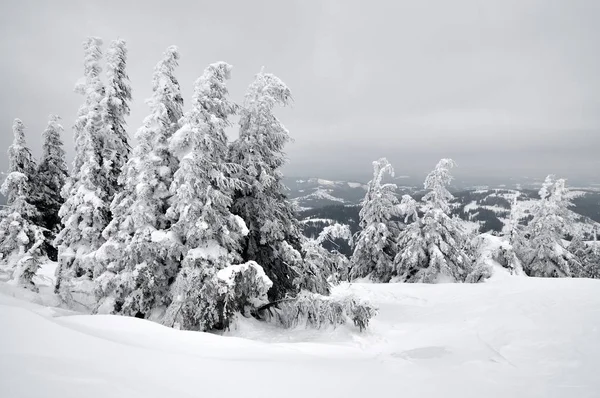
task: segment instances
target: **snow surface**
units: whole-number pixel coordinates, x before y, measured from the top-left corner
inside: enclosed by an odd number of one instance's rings
[[[597,370],[600,364],[600,281],[584,279],[542,279],[511,276],[498,269],[493,279],[481,284],[361,284],[343,285],[337,288],[350,290],[378,305],[380,312],[366,332],[361,333],[353,327],[340,327],[334,330],[283,329],[251,319],[242,319],[235,329],[223,335],[174,330],[146,320],[108,315],[81,315],[50,306],[57,304],[47,297],[5,283],[0,284],[0,397],[129,397],[302,397],[311,396],[346,397],[597,397],[600,386]]]

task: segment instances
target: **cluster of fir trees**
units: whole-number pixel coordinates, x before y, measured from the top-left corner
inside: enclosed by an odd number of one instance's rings
[[[600,254],[596,242],[591,245],[583,241],[583,233],[580,228],[576,228],[576,214],[569,209],[573,206],[569,192],[564,179],[558,179],[550,174],[545,180],[539,192],[540,199],[533,210],[531,219],[526,225],[522,225],[516,220],[512,220],[507,233],[516,256],[520,261],[525,272],[530,276],[547,277],[581,277],[598,278],[600,274]],[[570,241],[565,240],[570,237]]]
[[[479,282],[490,276],[492,271],[486,264],[477,261],[477,241],[468,230],[461,219],[451,214],[453,196],[448,189],[452,179],[450,171],[456,164],[450,159],[442,159],[425,179],[424,187],[427,191],[420,203],[407,194],[398,200],[395,184],[382,182],[386,175],[393,176],[393,168],[385,158],[374,162],[374,175],[370,183],[360,211],[360,230],[357,234],[349,272],[350,279],[369,277],[373,280],[383,282]],[[600,252],[596,244],[588,245],[575,227],[576,215],[568,208],[572,206],[565,180],[548,175],[539,193],[541,197],[532,210],[532,219],[524,225],[517,217],[516,201],[513,205],[512,214],[505,232],[508,245],[502,245],[495,254],[495,259],[513,273],[525,272],[528,276],[545,277],[585,277],[598,278],[600,274]],[[565,237],[573,237],[569,243]]]
[[[53,182],[47,190],[61,195],[52,206],[44,207],[57,235],[52,243],[59,253],[55,291],[67,305],[96,312],[127,315],[152,319],[168,325],[194,330],[225,329],[237,314],[274,319],[287,326],[303,321],[316,326],[352,321],[362,329],[376,312],[372,306],[351,296],[334,299],[328,296],[338,255],[322,249],[302,236],[294,208],[283,194],[281,167],[285,162],[284,147],[290,139],[288,131],[273,113],[276,107],[288,105],[292,92],[278,77],[261,71],[250,85],[242,107],[229,99],[227,86],[232,67],[224,61],[209,65],[196,81],[190,109],[184,113],[179,83],[174,75],[180,55],[175,46],[169,47],[153,71],[152,96],[147,102],[151,111],[135,134],[136,144],[131,149],[125,125],[132,93],[126,71],[127,51],[124,40],[113,41],[106,57],[106,84],[101,77],[102,40],[91,37],[84,42],[84,77],[75,89],[85,97],[74,126],[75,160],[65,182],[64,152],[60,152],[62,181],[51,171],[30,172],[31,155],[22,141],[22,130],[11,149],[22,154],[11,158],[11,173],[5,183],[11,217],[5,216],[1,227],[4,241],[24,241],[21,231],[34,236],[42,218],[35,214],[35,205],[28,202],[31,184],[24,183],[39,177]],[[233,115],[240,115],[239,138],[230,144],[225,133]],[[29,285],[40,261],[28,267]],[[27,243],[19,250],[33,255],[34,245]],[[30,224],[18,226],[9,217],[23,219]],[[45,255],[38,244],[35,254]],[[16,250],[6,247],[7,257]]]
[[[61,228],[58,212],[63,202],[60,192],[67,176],[67,166],[64,159],[65,154],[61,137],[63,129],[58,116],[50,115],[48,125],[43,134],[43,149],[41,157],[37,163],[25,141],[25,127],[21,119],[15,119],[13,126],[14,140],[8,151],[9,165],[8,174],[1,188],[1,192],[5,196],[7,203],[0,213],[0,262],[4,265],[2,269],[11,273],[15,280],[24,285],[36,290],[32,280],[39,266],[47,257],[56,258],[56,251],[52,245],[52,241],[56,232]]]

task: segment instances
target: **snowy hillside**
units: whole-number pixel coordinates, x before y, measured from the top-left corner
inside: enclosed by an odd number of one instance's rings
[[[536,192],[528,190],[494,189],[481,189],[483,190],[465,191],[455,193],[455,212],[464,220],[479,223],[481,233],[493,230],[499,232],[503,230],[512,216],[524,223],[530,217],[536,205],[539,201],[539,197]],[[598,226],[596,221],[600,221],[599,213],[600,205],[600,195],[596,192],[589,190],[573,190],[568,193],[573,201],[574,206],[570,208],[575,214],[576,220],[575,228],[581,233],[590,237],[594,226]],[[518,201],[513,203],[514,198]]]
[[[288,331],[247,318],[225,336],[170,329],[148,321],[129,317],[101,315],[81,315],[35,304],[30,301],[53,303],[46,298],[0,282],[0,381],[2,397],[128,397],[194,397],[198,396],[291,397],[321,396],[330,397],[596,397],[600,387],[597,370],[600,365],[600,281],[584,279],[543,279],[508,276],[498,269],[493,279],[481,284],[363,284],[343,285],[337,289],[350,289],[379,305],[380,312],[366,333],[359,333],[354,327],[315,331],[302,328]]]
[[[334,181],[318,178],[285,178],[284,183],[288,190],[286,193],[294,203],[302,209],[314,208],[318,208],[334,204],[350,204],[359,203],[364,196],[366,191],[366,185],[358,182]]]
[[[284,178],[284,183],[287,189],[286,194],[290,199],[302,209],[313,209],[320,208],[331,205],[355,205],[360,203],[364,198],[367,188],[366,184],[358,182],[338,180],[334,181],[321,178]],[[416,192],[416,188],[411,186],[399,186],[397,190],[399,195]]]

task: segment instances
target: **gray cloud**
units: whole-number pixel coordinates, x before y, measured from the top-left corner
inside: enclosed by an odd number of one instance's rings
[[[369,178],[371,160],[387,155],[399,174],[424,174],[441,157],[454,157],[459,164],[458,175],[543,175],[551,172],[574,178],[598,179],[600,138],[600,27],[600,3],[594,0],[423,1],[263,1],[209,2],[107,1],[99,2],[45,1],[1,2],[0,7],[0,50],[2,54],[0,104],[0,148],[10,146],[12,118],[21,117],[28,127],[28,139],[36,155],[41,152],[40,136],[49,113],[61,114],[65,127],[67,148],[72,153],[72,125],[82,99],[71,90],[82,73],[81,41],[88,35],[102,36],[106,44],[116,36],[127,40],[130,52],[129,71],[134,91],[134,102],[128,124],[132,136],[147,112],[143,99],[149,97],[152,68],[168,45],[179,45],[182,57],[178,75],[186,100],[191,96],[192,84],[207,64],[222,59],[234,65],[231,95],[241,103],[246,86],[262,66],[281,77],[293,89],[294,107],[277,112],[296,140],[288,149],[290,163],[285,172],[291,175],[318,175],[330,178]]]

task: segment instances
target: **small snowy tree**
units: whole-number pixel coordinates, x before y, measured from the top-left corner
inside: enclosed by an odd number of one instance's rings
[[[589,244],[585,244],[585,242],[581,242],[586,247],[583,247],[578,243],[571,242],[569,249],[579,260],[582,265],[581,277],[600,279],[600,251],[598,247],[597,234],[595,230],[593,232],[594,240]],[[575,246],[572,249],[571,246]]]
[[[549,277],[566,277],[577,276],[581,270],[581,264],[573,254],[568,251],[562,239],[565,235],[573,232],[574,215],[569,209],[571,205],[564,179],[557,179],[549,174],[539,192],[540,199],[534,211],[533,218],[527,226],[525,233],[529,243],[523,252],[523,267],[528,276]]]
[[[590,277],[589,272],[593,263],[599,260],[595,255],[593,248],[584,242],[580,233],[576,233],[567,247],[567,249],[576,259],[580,266],[571,271],[573,277]]]
[[[59,212],[63,226],[55,240],[58,250],[59,265],[57,271],[56,290],[65,301],[72,302],[77,301],[86,306],[93,305],[92,263],[88,255],[99,248],[104,241],[101,233],[109,222],[108,195],[109,190],[107,176],[102,167],[103,144],[108,136],[106,125],[107,115],[103,101],[105,90],[100,78],[101,69],[100,64],[102,39],[91,37],[84,42],[85,59],[84,64],[85,80],[76,86],[76,90],[84,95],[86,102],[80,107],[75,126],[75,156],[72,172],[63,189],[62,194],[65,200]],[[74,290],[82,297],[73,298]]]
[[[9,159],[9,174],[0,188],[1,192],[9,199],[8,205],[2,212],[2,220],[0,224],[0,260],[4,268],[13,273],[13,278],[17,280],[21,285],[35,289],[32,279],[44,257],[43,249],[44,237],[42,228],[33,223],[40,215],[34,205],[29,202],[33,191],[32,186],[35,176],[35,165],[30,151],[26,145],[24,134],[24,124],[17,118],[13,126],[14,140],[8,151]]]
[[[373,162],[374,171],[373,178],[369,183],[368,189],[362,204],[362,208],[360,212],[360,224],[361,230],[358,235],[351,261],[351,279],[369,276],[375,281],[387,282],[391,279],[393,272],[393,261],[395,254],[395,242],[398,231],[398,223],[394,218],[400,215],[398,199],[395,193],[396,185],[388,183],[382,184],[383,177],[387,174],[393,177],[394,171],[387,159],[383,158]]]
[[[349,262],[347,258],[336,250],[329,251],[323,245],[326,241],[335,245],[335,241],[341,239],[352,243],[352,235],[348,225],[340,224],[327,225],[315,239],[306,239],[302,246],[305,263],[311,264],[331,283],[335,283],[348,280],[348,274]],[[301,283],[301,287],[310,290],[305,287],[306,283]]]
[[[263,267],[267,275],[273,282],[273,286],[269,293],[269,299],[276,300],[282,298],[288,293],[298,292],[298,287],[294,282],[304,266],[300,252],[302,237],[294,209],[283,193],[282,175],[280,169],[285,163],[284,147],[291,139],[287,130],[273,113],[274,107],[278,105],[286,106],[291,100],[291,91],[278,77],[261,71],[250,86],[246,95],[245,104],[241,112],[239,137],[232,145],[230,153],[231,162],[240,166],[236,177],[246,184],[236,191],[232,209],[234,213],[242,218],[249,230],[242,248],[243,261],[255,261]]]
[[[178,166],[178,160],[169,149],[169,140],[178,129],[178,122],[182,115],[183,102],[179,84],[174,74],[180,57],[177,47],[171,46],[165,51],[163,59],[155,66],[152,84],[153,94],[147,101],[151,111],[136,134],[137,144],[119,179],[119,183],[123,188],[115,197],[111,205],[113,219],[103,232],[106,242],[96,254],[97,294],[99,303],[97,311],[135,316],[149,317],[154,309],[170,304],[169,288],[176,275],[181,255],[181,244],[168,230],[171,224],[166,215],[171,195],[169,189]]]
[[[106,93],[103,102],[106,109],[107,136],[103,146],[103,166],[108,177],[108,195],[107,200],[110,202],[114,196],[120,189],[118,179],[123,167],[127,161],[130,151],[130,147],[126,127],[125,117],[130,114],[129,102],[131,101],[131,88],[126,70],[127,52],[126,42],[120,38],[112,42],[106,56],[107,78]]]
[[[394,261],[396,274],[399,280],[407,282],[424,282],[431,283],[447,281],[458,282],[467,281],[471,282],[481,280],[478,276],[472,275],[466,280],[472,270],[472,260],[469,250],[469,237],[462,224],[461,220],[455,217],[450,217],[450,201],[453,197],[447,188],[452,179],[450,169],[456,165],[451,159],[442,159],[427,177],[424,184],[425,189],[430,191],[423,197],[423,216],[419,219],[415,202],[408,198],[403,198],[403,205],[404,213],[415,220],[402,231],[398,240],[398,253]]]
[[[65,160],[65,153],[61,136],[64,131],[62,125],[59,123],[60,119],[57,115],[50,115],[48,125],[43,134],[42,156],[37,169],[37,192],[36,205],[41,214],[42,225],[50,231],[56,231],[60,225],[60,219],[58,215],[61,206],[64,201],[60,194],[68,174],[68,169]]]

